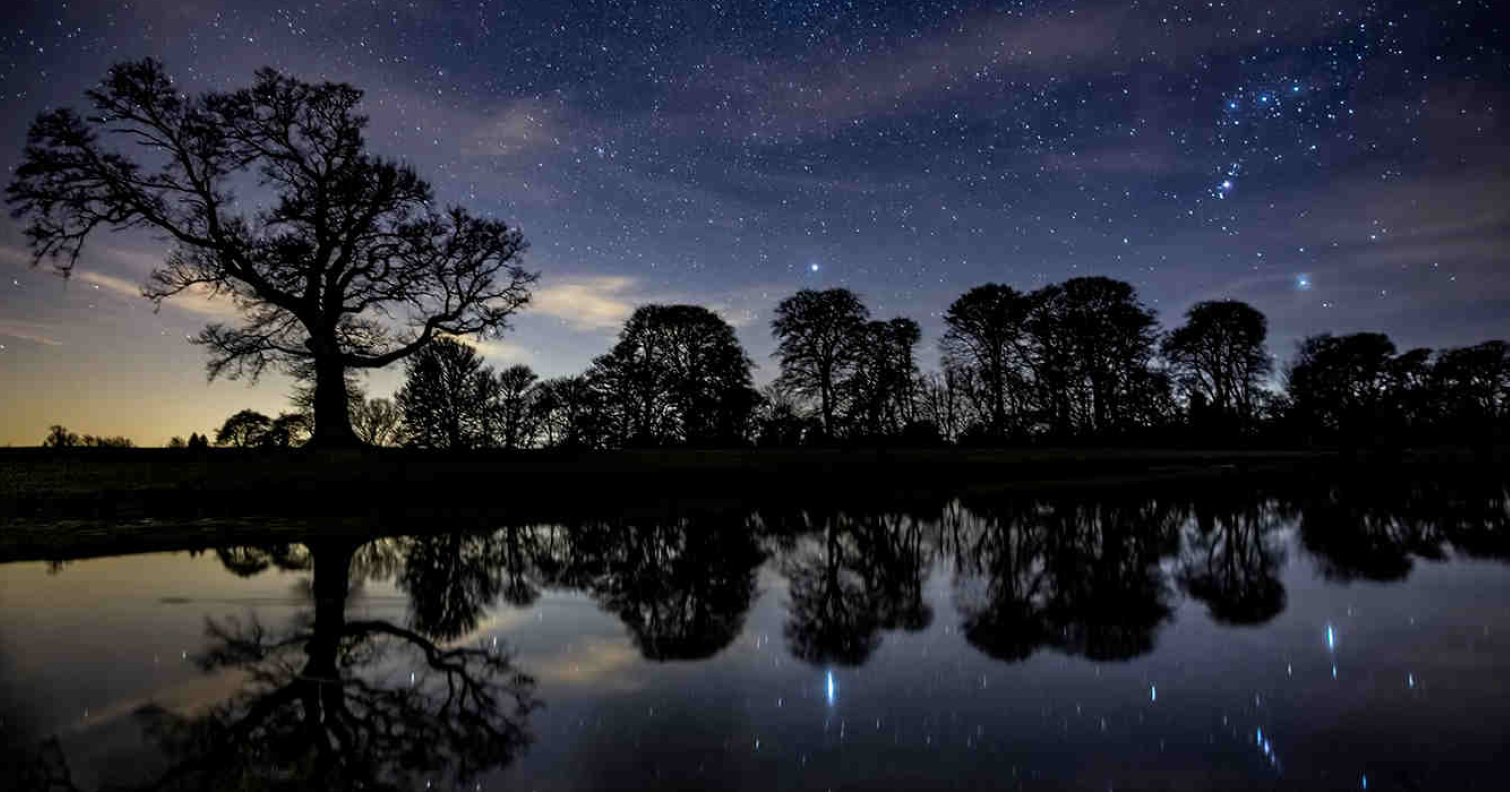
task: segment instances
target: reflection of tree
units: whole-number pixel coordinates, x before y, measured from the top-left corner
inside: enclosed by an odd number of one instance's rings
[[[567,527],[569,547],[558,581],[585,590],[624,623],[644,657],[655,661],[704,659],[718,653],[738,636],[756,589],[756,571],[764,559],[751,526],[744,521],[723,516],[690,515],[647,522],[632,519],[579,523]]]
[[[1044,558],[1044,531],[1022,504],[1010,502],[974,508],[961,521],[956,540],[956,585],[959,608],[964,617],[962,628],[967,641],[992,657],[1009,661],[1022,661],[1053,638],[1047,607],[1052,584]]]
[[[989,655],[1009,661],[1025,659],[1041,646],[1096,660],[1124,660],[1152,651],[1155,630],[1169,617],[1168,589],[1158,560],[1173,548],[1175,511],[1167,505],[1151,500],[1082,501],[1062,498],[1036,503],[982,503],[970,508],[978,518],[975,535],[963,532],[958,542],[956,593],[966,639]]]
[[[1443,531],[1454,547],[1472,556],[1510,561],[1510,489],[1503,480],[1462,479],[1445,497],[1439,511],[1442,516]]]
[[[921,594],[932,549],[924,543],[922,523],[917,517],[892,514],[866,514],[857,516],[832,509],[784,516],[817,536],[796,543],[781,564],[788,581],[790,617],[784,630],[793,655],[812,664],[861,665],[880,644],[880,631],[893,629],[920,630],[931,624],[932,613]]]
[[[1414,556],[1434,560],[1444,558],[1446,542],[1471,556],[1510,559],[1510,501],[1504,480],[1464,475],[1451,479],[1351,479],[1302,491],[1295,501],[1301,516],[1301,534],[1304,547],[1316,556],[1321,573],[1330,580],[1347,581],[1358,579],[1385,581],[1404,579],[1412,569]]]
[[[1404,580],[1413,567],[1413,555],[1429,558],[1442,558],[1442,537],[1438,523],[1440,515],[1432,511],[1429,497],[1423,497],[1422,484],[1411,482],[1393,482],[1381,487],[1378,482],[1348,481],[1302,493],[1299,504],[1301,537],[1306,549],[1316,557],[1320,573],[1329,580],[1346,582],[1358,579],[1378,581]]]
[[[1192,596],[1205,602],[1213,619],[1221,623],[1254,625],[1266,623],[1285,608],[1286,592],[1276,573],[1284,556],[1283,548],[1275,542],[1273,534],[1280,522],[1280,515],[1273,502],[1247,491],[1233,491],[1214,494],[1196,500],[1193,506],[1193,520],[1187,527],[1177,578],[1181,586]]]
[[[523,724],[536,705],[532,679],[515,669],[507,655],[491,649],[441,646],[425,635],[381,620],[349,620],[345,614],[354,563],[360,549],[356,541],[334,540],[312,544],[314,618],[285,633],[271,632],[256,622],[210,622],[211,645],[196,659],[204,670],[236,670],[248,679],[240,693],[199,715],[181,716],[155,707],[142,710],[142,718],[174,763],[154,788],[407,788],[437,777],[464,780],[510,761],[530,741]]]
[[[305,545],[295,544],[282,544],[283,545],[247,546],[217,548],[214,552],[224,568],[239,577],[252,577],[272,568],[288,571],[297,571],[308,570],[311,564],[311,559]]]

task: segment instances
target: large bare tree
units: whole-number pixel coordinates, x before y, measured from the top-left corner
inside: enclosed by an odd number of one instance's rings
[[[535,276],[519,265],[526,244],[517,230],[498,220],[475,217],[462,207],[437,208],[430,185],[409,166],[367,153],[363,133],[367,118],[356,111],[363,92],[345,83],[307,83],[270,69],[260,70],[251,88],[189,97],[180,92],[159,62],[148,60],[116,64],[98,87],[87,92],[93,111],[85,116],[65,107],[40,114],[31,125],[24,159],[7,191],[14,215],[30,221],[26,232],[37,263],[47,257],[64,276],[74,268],[87,237],[97,229],[152,229],[174,243],[165,263],[153,272],[142,294],[156,302],[192,289],[228,296],[246,317],[239,326],[211,323],[193,341],[210,349],[209,376],[257,376],[271,365],[289,372],[314,372],[315,445],[359,445],[349,421],[346,376],[349,371],[381,367],[419,351],[438,335],[498,335],[508,328],[508,318],[528,303]],[[237,200],[236,189],[273,194],[263,208],[249,210]],[[134,146],[142,162],[121,152]]]

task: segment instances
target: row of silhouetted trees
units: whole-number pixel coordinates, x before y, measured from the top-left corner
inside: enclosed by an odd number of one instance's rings
[[[437,448],[700,446],[790,446],[856,442],[989,444],[1003,442],[1465,442],[1503,435],[1510,403],[1510,346],[1499,340],[1461,349],[1397,351],[1386,335],[1310,336],[1281,372],[1267,348],[1267,319],[1257,308],[1234,300],[1202,302],[1188,310],[1181,325],[1166,333],[1130,284],[1104,277],[1083,277],[1025,292],[1001,284],[978,285],[954,301],[945,313],[940,370],[924,373],[915,361],[922,330],[909,318],[876,319],[856,294],[846,289],[803,290],[779,302],[772,325],[780,371],[773,383],[758,391],[752,385],[752,362],[729,324],[708,309],[690,305],[643,305],[627,320],[614,346],[579,375],[542,380],[522,364],[495,372],[466,342],[442,338],[406,362],[407,379],[393,400],[356,400],[353,425],[367,442]]]
[[[1308,336],[1279,372],[1267,346],[1267,319],[1247,303],[1230,300],[1197,303],[1176,328],[1165,332],[1129,283],[1103,277],[1083,277],[1025,292],[997,283],[971,288],[945,312],[939,370],[922,372],[915,360],[922,330],[909,318],[876,319],[856,294],[846,289],[802,290],[778,303],[772,325],[780,376],[762,390],[753,387],[752,362],[730,325],[709,309],[691,305],[642,305],[626,321],[615,344],[580,374],[542,380],[526,365],[495,370],[464,340],[441,336],[405,361],[406,380],[393,398],[367,398],[353,382],[347,387],[352,429],[367,444],[441,449],[797,446],[873,442],[920,445],[1054,442],[1169,443],[1482,444],[1504,439],[1510,419],[1510,345],[1496,340],[1458,349],[1399,351],[1383,333]],[[314,433],[314,392],[305,386],[294,393],[295,410],[273,418],[248,409],[231,416],[213,437],[217,446],[277,448],[301,445]],[[45,444],[61,447],[90,444],[55,426]]]

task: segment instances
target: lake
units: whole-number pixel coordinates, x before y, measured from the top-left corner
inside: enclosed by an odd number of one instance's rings
[[[0,566],[0,714],[12,783],[68,788],[725,789],[1500,789],[1510,762],[1510,496],[1502,480],[1236,479],[1182,485],[872,498],[663,503],[562,520],[453,532],[438,518],[370,541],[310,531],[306,540]]]

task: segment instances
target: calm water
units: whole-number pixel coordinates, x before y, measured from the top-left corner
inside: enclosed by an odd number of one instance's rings
[[[892,505],[853,503],[659,508],[594,521],[502,527],[491,533],[445,533],[443,524],[361,545],[338,541],[0,566],[0,707],[8,756],[35,779],[67,773],[77,789],[142,785],[219,788],[778,789],[1024,788],[1029,789],[1500,789],[1510,765],[1510,508],[1505,485],[1464,482],[1196,486],[1181,490],[943,498]]]

